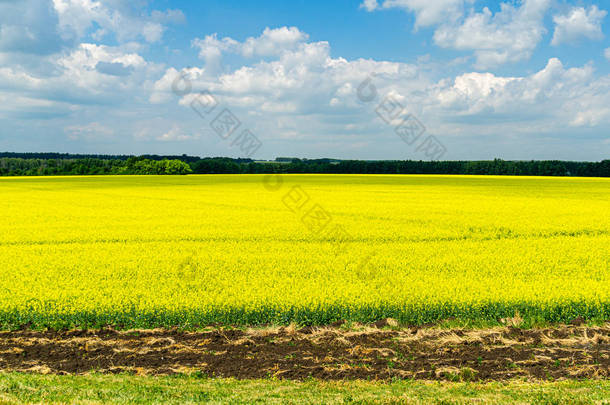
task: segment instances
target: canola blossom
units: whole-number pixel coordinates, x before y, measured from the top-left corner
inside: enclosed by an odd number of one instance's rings
[[[450,318],[490,321],[516,314],[533,321],[566,322],[578,316],[598,320],[610,318],[610,179],[591,178],[399,175],[194,175],[181,176],[0,177],[0,327],[117,327],[198,326],[212,324],[251,324],[274,323],[324,324],[341,319],[367,322],[390,316],[406,323],[418,324]]]

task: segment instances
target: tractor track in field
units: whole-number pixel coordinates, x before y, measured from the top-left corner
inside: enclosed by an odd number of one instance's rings
[[[259,378],[275,377],[281,379],[301,380],[313,377],[326,380],[363,379],[389,380],[395,378],[435,380],[488,381],[521,378],[533,380],[566,379],[610,379],[610,324],[597,327],[570,325],[532,329],[501,327],[489,329],[444,329],[432,327],[412,328],[390,328],[387,320],[375,324],[346,329],[338,325],[316,328],[282,327],[246,330],[226,328],[194,332],[166,329],[120,331],[112,329],[61,331],[0,331],[0,370],[59,374],[110,373],[129,372],[148,375],[186,374],[195,373],[212,377]]]

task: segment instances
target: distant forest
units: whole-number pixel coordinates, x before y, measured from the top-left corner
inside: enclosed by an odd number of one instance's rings
[[[201,157],[182,155],[169,156],[151,155],[132,156],[128,155],[96,155],[53,153],[24,153],[0,152],[0,176],[68,175],[135,174],[187,174],[191,173],[208,174],[283,173],[387,174],[467,174],[492,175],[610,177],[610,159],[599,162],[549,161],[509,161],[498,159],[486,161],[411,161],[385,160],[379,161],[323,159],[278,158],[273,161],[257,161],[250,159],[237,159],[222,157]]]

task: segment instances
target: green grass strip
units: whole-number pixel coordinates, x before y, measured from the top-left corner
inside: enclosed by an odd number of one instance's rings
[[[149,404],[228,403],[237,404],[270,403],[307,404],[312,403],[376,403],[453,404],[469,403],[498,404],[528,403],[547,404],[594,404],[607,403],[610,396],[610,381],[570,381],[535,383],[518,381],[486,383],[466,383],[403,381],[395,381],[390,383],[358,381],[325,382],[314,380],[302,382],[271,380],[245,380],[200,378],[192,376],[170,377],[146,377],[123,374],[117,375],[102,375],[96,374],[76,376],[67,375],[63,376],[14,373],[0,373],[0,403],[86,403]]]
[[[301,308],[297,307],[279,308],[270,306],[257,309],[236,308],[223,310],[169,310],[165,309],[145,310],[134,308],[128,310],[104,311],[61,312],[49,304],[38,304],[24,310],[7,310],[0,312],[0,328],[5,330],[22,328],[45,329],[97,328],[111,326],[119,329],[169,327],[193,329],[209,325],[263,325],[267,324],[282,325],[293,323],[300,325],[325,325],[340,320],[367,323],[386,318],[393,318],[406,325],[418,325],[440,322],[451,318],[453,325],[493,325],[499,323],[499,319],[513,316],[518,312],[523,320],[523,327],[561,323],[568,323],[579,316],[593,323],[600,323],[610,319],[610,303],[567,302],[565,303],[542,306],[535,303],[489,303],[472,306],[447,303],[443,304],[411,306],[401,306],[382,304],[368,306],[330,305],[314,308]]]

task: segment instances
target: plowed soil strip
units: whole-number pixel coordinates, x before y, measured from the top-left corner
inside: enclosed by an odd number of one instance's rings
[[[118,331],[110,329],[83,331],[51,332],[26,331],[0,332],[0,370],[79,374],[94,371],[107,373],[128,372],[153,375],[198,372],[209,376],[245,378],[262,378],[271,377],[300,380],[310,377],[325,379],[383,379],[402,378],[450,380],[502,380],[520,378],[547,380],[552,379],[610,378],[610,323],[602,327],[564,326],[552,328],[524,330],[512,327],[478,330],[424,328],[395,330],[366,327],[349,331],[331,327],[298,329],[292,328],[257,329],[248,330],[222,329],[206,332],[186,332],[175,330]]]

